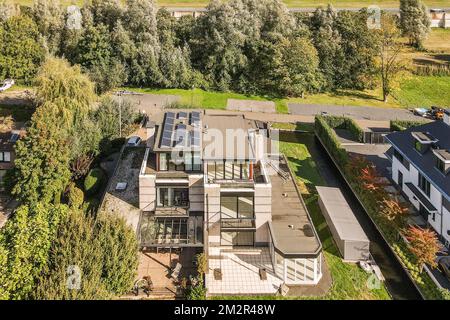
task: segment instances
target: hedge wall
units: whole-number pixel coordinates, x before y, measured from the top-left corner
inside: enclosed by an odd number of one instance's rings
[[[418,126],[428,123],[425,121],[415,121],[409,120],[411,121],[405,120],[391,120],[390,123],[390,130],[393,131],[402,131],[408,129],[412,127]]]
[[[346,119],[338,119],[337,117],[319,116],[315,116],[315,130],[318,136],[329,151],[333,157],[340,165],[344,167],[348,163],[349,159],[347,152],[342,148],[340,143],[333,129],[343,125],[344,125]],[[329,120],[333,124],[329,126]]]

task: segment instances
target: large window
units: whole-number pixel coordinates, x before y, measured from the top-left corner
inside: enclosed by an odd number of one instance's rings
[[[445,162],[440,159],[436,157],[436,167],[438,170],[444,174],[446,174],[445,163]]]
[[[254,219],[254,195],[238,195],[234,194],[226,195],[222,194],[221,197],[221,219]]]
[[[157,187],[157,207],[187,207],[189,204],[189,188],[161,187]]]
[[[403,164],[403,166],[409,170],[409,162],[406,160],[404,158],[399,152],[398,150],[394,149],[394,157],[398,159],[397,160]]]
[[[201,171],[201,157],[199,152],[185,152],[179,154],[176,158],[172,160],[171,153],[159,153],[159,171]]]
[[[0,162],[10,162],[11,160],[10,152],[0,152]]]
[[[418,185],[421,190],[429,197],[430,197],[430,182],[420,173],[419,172],[418,181]]]

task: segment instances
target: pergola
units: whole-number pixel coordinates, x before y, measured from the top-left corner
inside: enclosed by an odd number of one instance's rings
[[[199,247],[203,246],[203,220],[201,216],[171,217],[159,217],[149,213],[143,213],[139,227],[139,238],[141,248],[147,247],[166,248]]]

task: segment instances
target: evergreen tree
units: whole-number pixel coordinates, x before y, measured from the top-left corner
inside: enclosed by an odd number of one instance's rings
[[[16,80],[21,80],[26,83],[30,83],[37,71],[44,58],[44,51],[39,41],[39,32],[36,25],[32,19],[24,15],[12,16],[3,23],[0,23],[0,78],[12,78]]]
[[[408,36],[410,44],[415,46],[416,48],[423,49],[423,42],[427,37],[431,29],[431,22],[428,9],[421,0],[400,0],[400,27],[404,36]]]

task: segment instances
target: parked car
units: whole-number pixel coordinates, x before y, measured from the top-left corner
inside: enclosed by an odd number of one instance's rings
[[[438,260],[438,264],[439,268],[446,277],[450,280],[450,257],[448,256],[444,256],[446,257],[443,257]]]
[[[413,108],[413,113],[416,115],[424,117],[427,117],[429,114],[429,109],[423,108],[415,108],[414,110]]]
[[[142,140],[140,137],[136,136],[133,136],[128,139],[127,146],[139,146]]]
[[[438,120],[442,120],[444,116],[444,109],[441,108],[436,106],[432,106],[430,112],[433,119]]]

